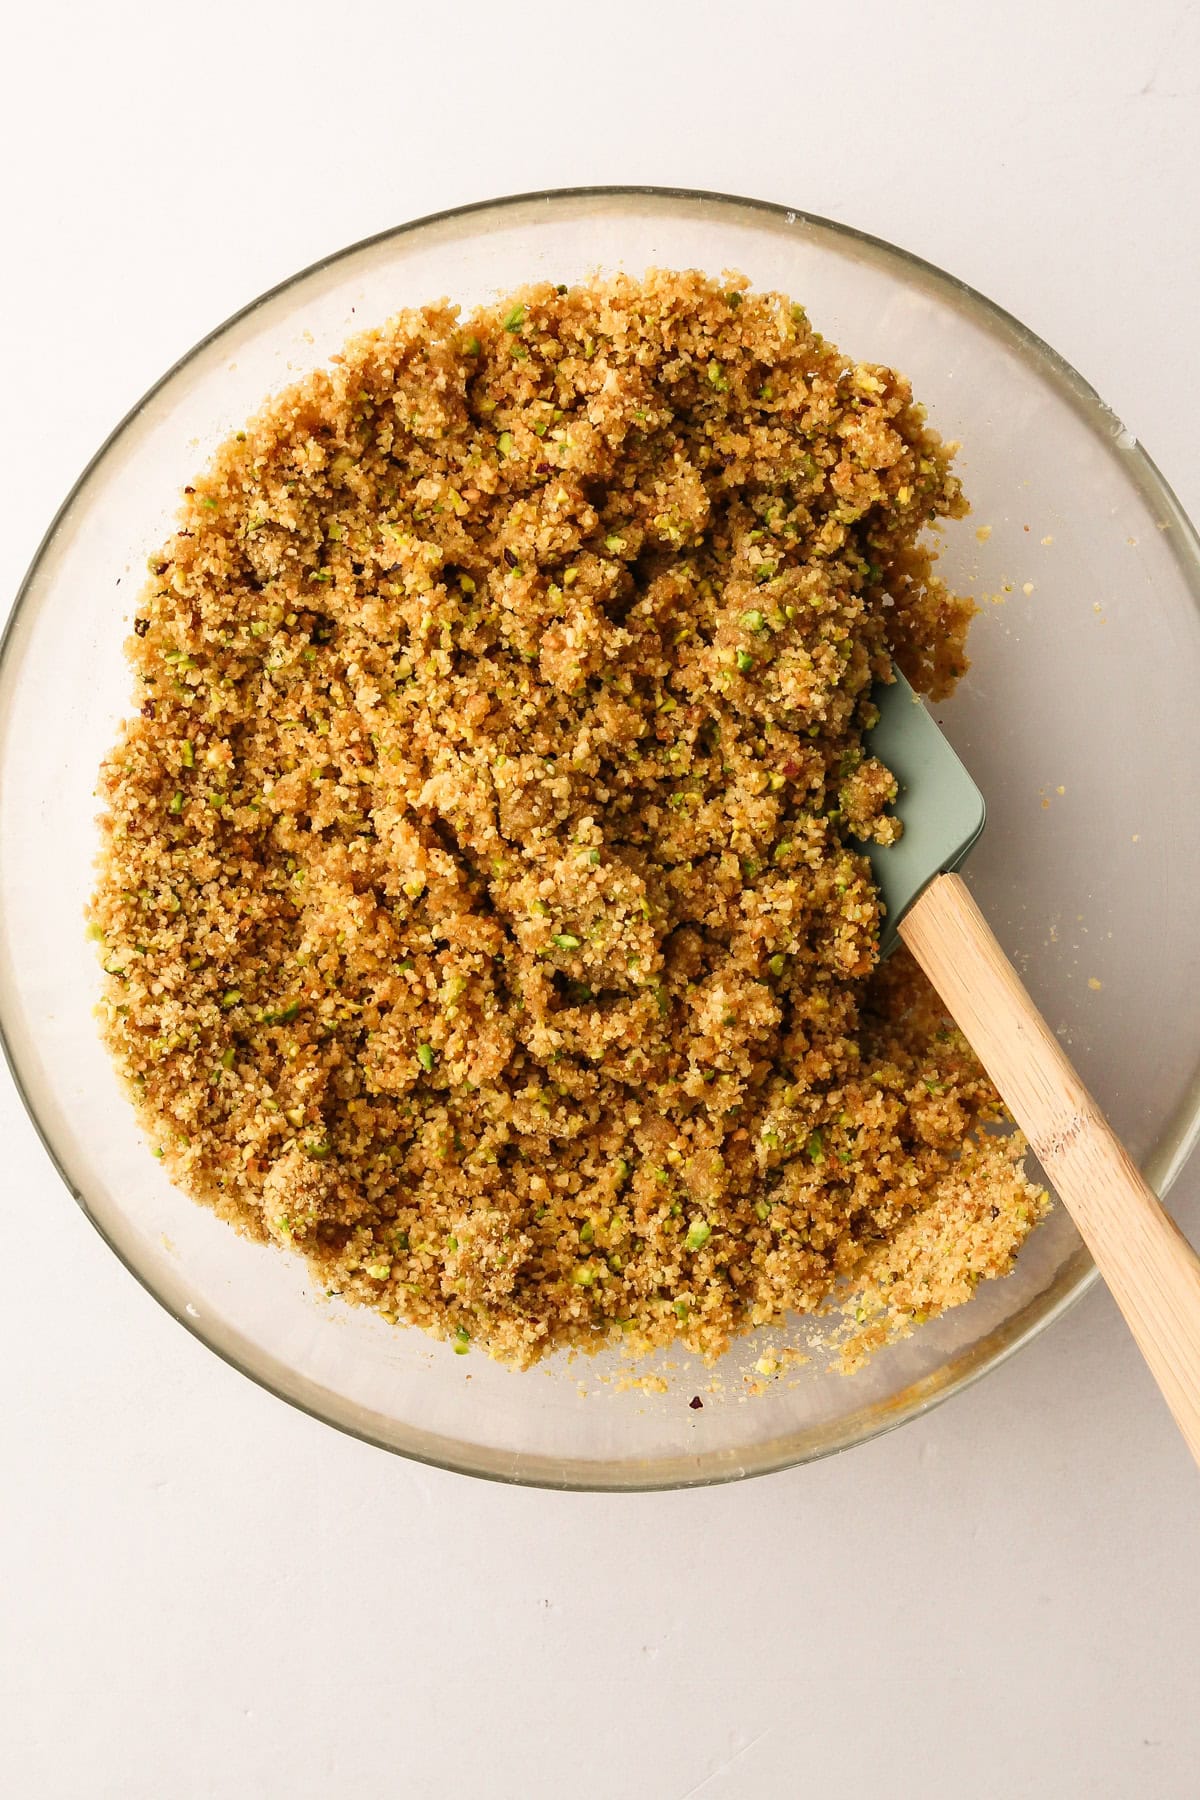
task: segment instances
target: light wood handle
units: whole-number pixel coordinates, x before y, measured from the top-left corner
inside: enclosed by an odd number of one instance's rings
[[[898,931],[984,1065],[1077,1226],[1125,1318],[1193,1454],[1200,1464],[1200,1262],[1107,1122],[1034,1005],[960,877],[943,874],[930,885],[904,916]]]

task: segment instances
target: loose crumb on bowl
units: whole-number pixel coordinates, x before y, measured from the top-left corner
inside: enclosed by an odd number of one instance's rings
[[[445,301],[402,313],[266,404],[186,491],[177,531],[153,560],[129,644],[137,703],[101,773],[103,851],[90,916],[106,970],[102,1030],[152,1146],[175,1181],[239,1230],[305,1256],[319,1288],[521,1367],[562,1346],[646,1351],[675,1340],[713,1357],[741,1333],[851,1293],[857,1323],[879,1343],[1004,1272],[1047,1201],[1028,1179],[993,1088],[907,957],[878,966],[879,901],[860,842],[895,837],[894,780],[863,743],[893,657],[920,691],[940,698],[963,671],[971,605],[937,580],[922,531],[967,510],[947,452],[899,373],[846,359],[786,297],[691,273],[654,272],[568,288],[536,284],[465,317]]]

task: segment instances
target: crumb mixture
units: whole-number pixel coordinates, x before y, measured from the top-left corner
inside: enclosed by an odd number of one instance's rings
[[[241,1230],[301,1251],[321,1288],[521,1366],[562,1345],[683,1343],[712,1356],[740,1332],[854,1290],[860,1319],[892,1330],[969,1297],[979,1276],[1003,1273],[1046,1202],[1022,1175],[1020,1139],[983,1128],[1003,1116],[993,1088],[903,953],[877,969],[879,901],[857,841],[892,837],[893,780],[862,742],[893,655],[917,688],[938,697],[962,671],[970,606],[936,580],[922,532],[967,510],[945,449],[895,371],[849,362],[781,295],[660,271],[570,288],[539,285],[464,319],[447,303],[403,313],[267,404],[186,492],[178,530],[154,560],[130,643],[139,703],[102,771],[103,853],[91,917],[107,973],[103,1031],[154,1147],[179,1185]]]

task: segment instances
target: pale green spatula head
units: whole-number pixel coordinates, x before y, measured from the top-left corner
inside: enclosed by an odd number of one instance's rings
[[[879,708],[879,722],[867,736],[867,746],[895,775],[899,786],[894,811],[903,822],[903,834],[895,844],[886,846],[870,843],[863,846],[887,910],[881,932],[881,957],[896,947],[898,927],[906,911],[938,874],[958,869],[980,835],[986,822],[986,805],[980,791],[905,678],[897,670],[894,684],[877,687],[872,697]]]

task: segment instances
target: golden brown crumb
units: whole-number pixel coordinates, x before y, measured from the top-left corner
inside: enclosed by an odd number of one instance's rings
[[[463,321],[447,303],[404,313],[265,406],[187,492],[178,531],[153,563],[130,648],[140,707],[102,769],[104,855],[92,912],[108,971],[103,1030],[147,1131],[176,1181],[240,1229],[300,1250],[323,1288],[521,1365],[561,1345],[685,1343],[713,1355],[750,1326],[819,1307],[839,1282],[858,1282],[866,1305],[903,1321],[966,1297],[978,1275],[1002,1272],[1042,1205],[1020,1172],[1020,1143],[979,1132],[999,1106],[979,1067],[906,960],[877,971],[879,903],[855,835],[891,837],[892,776],[862,750],[872,688],[896,659],[923,692],[944,695],[962,671],[970,604],[944,589],[917,539],[928,522],[966,511],[946,451],[894,371],[849,363],[786,299],[690,274],[657,273],[574,288],[532,287]]]

